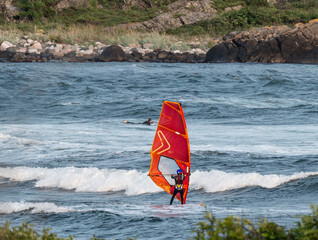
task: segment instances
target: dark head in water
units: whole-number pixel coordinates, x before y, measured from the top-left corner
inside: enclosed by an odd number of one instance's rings
[[[145,124],[150,125],[152,121],[151,122],[151,118],[150,118],[146,121],[142,123]]]

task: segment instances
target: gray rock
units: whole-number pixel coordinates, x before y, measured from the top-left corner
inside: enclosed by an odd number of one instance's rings
[[[88,7],[89,5],[88,1],[86,0],[63,0],[59,2],[56,6],[56,10],[59,11],[60,11],[66,8],[73,7]]]
[[[175,28],[180,27],[183,25],[180,19],[179,18],[175,18],[172,13],[165,13],[156,17],[151,20],[147,21],[143,23],[143,26],[147,29],[155,31],[163,31],[170,28]]]
[[[251,62],[274,63],[318,63],[318,20],[313,20],[306,24],[299,25],[293,29],[285,26],[279,27],[271,27],[259,28],[247,31],[231,34],[224,38],[225,41],[218,44],[209,50],[206,56],[206,62]]]
[[[0,49],[2,50],[6,50],[8,48],[13,46],[10,42],[6,41],[3,41],[1,44]]]
[[[126,61],[127,59],[127,57],[125,53],[122,48],[117,45],[112,45],[108,47],[100,54],[99,59],[101,61],[105,62],[118,61],[118,62],[122,61]]]
[[[0,50],[0,58],[3,58],[9,60],[17,53],[16,49],[14,47],[10,47],[5,50]]]

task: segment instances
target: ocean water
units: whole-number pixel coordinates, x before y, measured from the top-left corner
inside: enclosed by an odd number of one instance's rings
[[[318,65],[260,64],[174,64],[145,63],[0,63],[0,224],[10,221],[13,227],[23,222],[32,223],[37,230],[49,227],[62,238],[72,235],[77,239],[88,239],[93,236],[108,239],[126,239],[130,237],[141,239],[187,239],[194,236],[193,230],[199,221],[203,221],[206,209],[221,218],[230,215],[248,218],[256,222],[265,217],[288,228],[294,226],[299,219],[295,215],[311,213],[309,204],[317,204],[318,180]],[[189,191],[186,204],[181,206],[177,200],[170,206],[170,196],[155,185],[147,175],[150,162],[150,150],[157,125],[124,124],[125,119],[138,124],[149,118],[158,121],[163,100],[182,102],[189,134],[192,165]]]

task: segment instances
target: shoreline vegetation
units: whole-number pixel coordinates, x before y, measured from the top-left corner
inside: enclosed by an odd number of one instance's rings
[[[290,27],[300,23],[305,23],[318,18],[318,1],[314,0],[210,0],[125,0],[92,0],[86,1],[52,0],[0,0],[7,4],[0,9],[0,43],[2,52],[13,46],[20,54],[12,61],[48,61],[53,60],[76,61],[96,61],[94,56],[82,56],[89,54],[100,52],[102,47],[115,44],[120,45],[131,60],[162,62],[204,62],[206,53],[213,47],[223,42],[226,35],[232,32],[246,31],[266,26],[278,26],[285,25]],[[38,59],[36,55],[44,54],[41,49],[56,48],[56,46],[69,49],[71,48],[77,58],[66,56],[61,60],[61,54],[54,55],[60,57],[45,56]],[[132,54],[134,50],[143,55],[152,51],[157,56],[144,59],[137,58]],[[159,51],[173,55],[170,59],[160,59]],[[44,45],[38,51],[32,50],[33,43]],[[4,59],[12,53],[3,53],[0,59]],[[30,56],[21,57],[22,53]],[[10,44],[2,44],[7,41]],[[185,56],[174,56],[180,54]],[[13,4],[8,6],[8,2]]]
[[[196,235],[189,239],[200,240],[210,239],[217,240],[252,240],[256,239],[263,240],[317,240],[318,232],[318,205],[311,205],[312,214],[299,215],[300,221],[296,221],[296,226],[289,229],[269,221],[265,218],[256,222],[243,218],[228,216],[224,218],[218,219],[212,214],[206,210],[205,220],[196,224],[195,230],[191,231]],[[32,224],[22,223],[22,225],[18,227],[10,227],[10,225],[7,221],[0,229],[0,240],[15,240],[19,239],[38,240],[71,240],[75,238],[72,235],[67,238],[60,238],[54,233],[50,233],[50,228],[46,228],[42,230],[42,234],[37,232],[34,228]],[[99,240],[94,236],[89,239],[91,240]],[[136,238],[127,238],[130,239],[138,239]]]

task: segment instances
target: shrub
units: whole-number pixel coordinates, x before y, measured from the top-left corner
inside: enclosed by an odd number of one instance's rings
[[[17,6],[22,10],[19,15],[22,19],[25,19],[37,21],[44,17],[50,18],[56,14],[56,12],[53,7],[58,1],[59,0],[18,0],[17,2]]]
[[[42,234],[43,235],[40,234],[34,229],[32,224],[22,223],[22,225],[18,227],[13,227],[11,230],[8,222],[4,225],[5,226],[0,228],[0,239],[7,240],[14,240],[18,239],[23,240],[52,240],[71,240],[74,238],[71,236],[68,238],[64,239],[62,238],[58,238],[56,234],[48,232],[51,230],[49,228],[43,229]]]
[[[243,218],[241,219],[237,217],[229,216],[223,219],[218,219],[210,213],[208,211],[205,216],[205,221],[198,223],[196,228],[194,231],[197,235],[192,239],[201,240],[209,239],[218,240],[252,240],[256,239],[267,240],[318,240],[318,206],[311,205],[312,215],[301,215],[301,221],[297,222],[297,227],[286,230],[284,227],[280,226],[273,222],[268,222],[266,218],[256,224],[254,224],[249,220]]]

